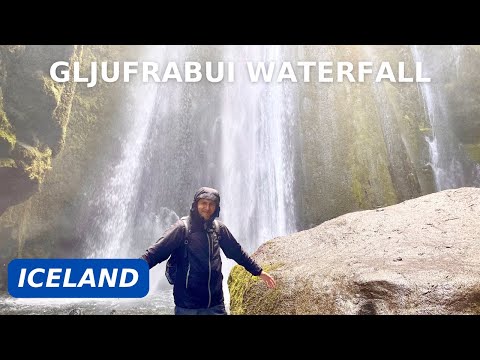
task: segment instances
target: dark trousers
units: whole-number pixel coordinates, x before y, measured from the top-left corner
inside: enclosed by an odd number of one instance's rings
[[[227,313],[224,304],[220,304],[209,308],[208,308],[189,309],[176,306],[174,311],[175,315],[227,315]]]

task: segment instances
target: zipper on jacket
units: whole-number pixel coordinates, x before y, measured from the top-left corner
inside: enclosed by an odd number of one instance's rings
[[[209,253],[209,269],[208,288],[209,299],[208,303],[207,308],[209,308],[211,303],[211,292],[210,288],[211,274],[211,255],[210,242],[211,238],[209,233],[207,232],[208,245]]]
[[[188,287],[188,282],[190,270],[190,263],[189,261],[186,277],[186,290]]]

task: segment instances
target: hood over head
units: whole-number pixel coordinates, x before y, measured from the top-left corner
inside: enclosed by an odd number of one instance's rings
[[[219,191],[213,188],[207,187],[201,187],[196,191],[192,205],[190,210],[191,214],[195,216],[195,217],[199,217],[197,206],[198,201],[201,199],[207,199],[215,202],[216,206],[216,210],[209,221],[214,221],[212,220],[219,216],[220,208],[220,196]]]

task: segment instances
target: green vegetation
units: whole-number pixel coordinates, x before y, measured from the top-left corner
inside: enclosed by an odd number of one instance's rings
[[[346,143],[347,149],[346,165],[350,172],[352,195],[359,209],[370,209],[376,206],[385,206],[397,203],[397,196],[389,170],[390,165],[387,148],[380,121],[381,117],[377,112],[375,98],[371,97],[370,101],[366,100],[360,103],[358,99],[366,98],[363,94],[367,89],[363,86],[344,91],[355,92],[349,97],[336,99],[339,108],[344,112],[347,135]],[[340,102],[347,102],[346,106]],[[355,109],[354,113],[349,109]]]
[[[4,98],[0,97],[0,156],[4,156],[8,155],[8,153],[12,151],[15,146],[16,141],[16,137],[12,127],[7,118],[7,116],[3,108],[3,99]]]
[[[247,314],[274,313],[277,304],[280,298],[279,285],[277,280],[277,286],[273,289],[269,289],[265,290],[266,285],[264,285],[260,278],[252,275],[241,266],[237,265],[231,270],[228,283],[230,294],[230,310],[231,314],[238,315]],[[283,266],[283,264],[270,264],[262,267],[265,272],[271,272]]]
[[[480,163],[480,143],[478,144],[465,144],[464,147],[467,153],[474,162]]]
[[[15,148],[15,152],[16,164],[27,173],[28,177],[32,180],[36,180],[38,183],[42,183],[44,179],[46,173],[51,167],[51,163],[52,153],[51,149],[45,146],[43,150],[29,146],[24,145],[20,145]]]
[[[48,95],[54,97],[56,103],[59,104],[61,99],[61,95],[63,90],[63,84],[59,83],[56,82],[51,79],[50,76],[44,76],[46,75],[42,76],[44,92]]]
[[[52,93],[56,100],[57,105],[53,112],[52,117],[53,119],[60,128],[61,134],[57,144],[53,148],[53,156],[57,155],[62,150],[64,146],[67,128],[70,117],[71,109],[75,94],[76,84],[74,81],[70,81],[64,85],[60,85],[54,82],[49,80],[44,80],[44,89],[48,90]],[[71,62],[82,61],[83,46],[75,46],[74,51],[72,55]],[[70,74],[72,77],[73,70],[70,68]]]
[[[432,133],[432,128],[430,127],[420,127],[419,130],[424,136],[430,136],[434,135]]]
[[[10,158],[0,158],[0,168],[15,168],[16,166],[16,164],[14,160]]]

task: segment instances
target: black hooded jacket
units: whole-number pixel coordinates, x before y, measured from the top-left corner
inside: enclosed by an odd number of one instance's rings
[[[196,193],[190,212],[190,232],[185,246],[186,230],[183,221],[179,220],[169,228],[155,244],[150,247],[142,257],[148,264],[150,268],[166,260],[175,250],[183,254],[186,246],[186,256],[178,256],[177,272],[173,289],[175,305],[185,308],[206,308],[222,304],[224,300],[223,295],[222,282],[223,278],[220,251],[222,249],[227,258],[233,259],[253,275],[257,276],[261,274],[262,269],[242,248],[224,224],[217,220],[220,226],[220,236],[217,240],[215,236],[207,236],[207,232],[214,233],[214,227],[213,220],[219,215],[219,195],[215,189],[207,188],[202,188]],[[200,198],[214,199],[213,195],[218,196],[217,209],[210,219],[206,221],[198,214],[197,203]]]

